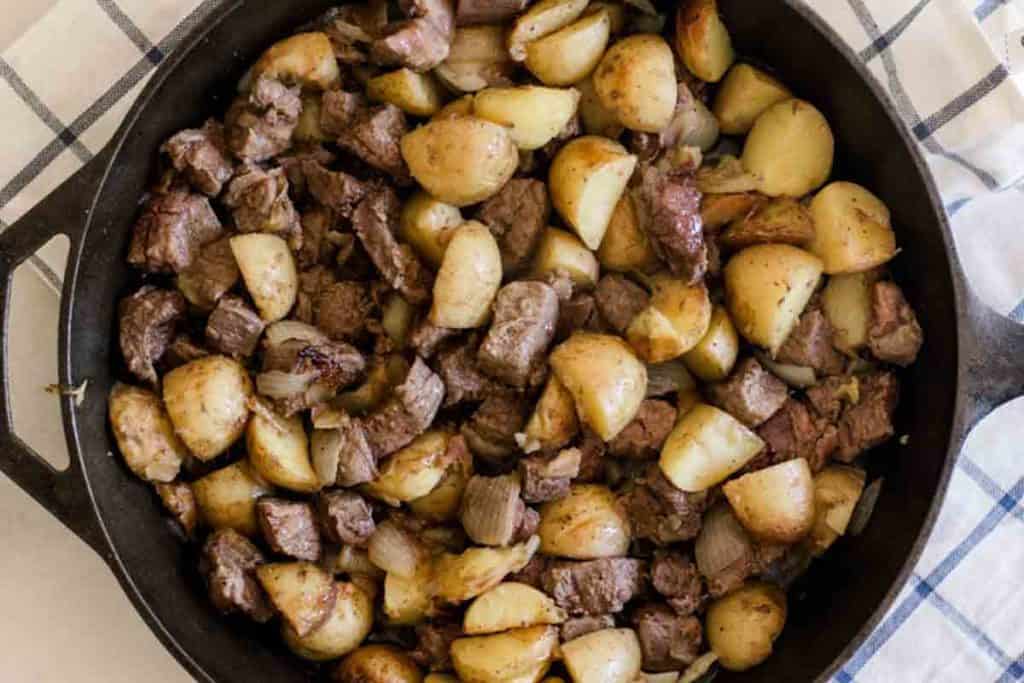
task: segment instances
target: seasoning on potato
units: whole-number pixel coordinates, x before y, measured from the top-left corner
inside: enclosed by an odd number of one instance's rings
[[[834,157],[834,138],[827,120],[811,103],[797,99],[789,99],[771,106],[757,118],[744,144],[742,162],[747,171],[759,178],[759,190],[770,196],[801,197],[821,187],[831,174]]]
[[[594,87],[603,107],[612,113],[623,126],[632,130],[656,133],[668,126],[676,109],[677,95],[677,82],[671,49],[665,40],[657,35],[639,34],[618,41],[605,54],[593,76]]]

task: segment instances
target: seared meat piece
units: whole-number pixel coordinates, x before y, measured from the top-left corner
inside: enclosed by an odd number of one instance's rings
[[[678,411],[668,402],[655,399],[647,399],[642,402],[636,416],[608,445],[609,453],[614,456],[635,459],[645,459],[657,457],[662,445],[675,425]]]
[[[322,265],[317,265],[299,273],[299,288],[296,304],[293,315],[295,319],[312,325],[316,318],[322,292],[338,281],[334,270]]]
[[[191,485],[184,482],[173,482],[171,483],[156,483],[155,488],[165,508],[174,518],[182,528],[187,536],[191,536],[195,530],[198,522],[198,507]]]
[[[605,327],[599,313],[594,295],[585,292],[572,295],[571,299],[561,302],[555,338],[557,342],[566,339],[575,331],[587,331],[602,332]]]
[[[266,497],[257,501],[256,512],[261,531],[269,547],[276,553],[302,560],[318,561],[321,551],[320,538],[312,506],[308,503],[296,502],[278,498]]]
[[[635,195],[638,212],[642,218],[641,222],[655,251],[675,275],[691,284],[700,282],[707,270],[708,262],[707,248],[704,242],[700,206],[701,194],[697,189],[694,176],[685,174],[667,174],[652,166],[640,169],[640,185]]]
[[[359,204],[353,216],[353,229],[385,281],[411,303],[418,304],[426,303],[430,299],[432,283],[430,274],[410,246],[398,242],[396,236],[400,206],[398,197],[390,187],[383,187],[374,190]]]
[[[231,182],[223,199],[224,204],[232,210],[235,226],[241,232],[263,232],[276,234],[287,240],[293,252],[301,248],[303,236],[298,214],[288,194],[289,184],[284,171],[278,168],[265,171],[257,166],[246,164]]]
[[[304,200],[309,197],[308,185],[303,163],[309,161],[324,167],[336,161],[336,155],[321,145],[312,145],[306,144],[292,149],[287,156],[283,155],[276,158],[278,166],[283,169],[290,185],[290,193],[293,198]]]
[[[623,335],[635,316],[648,306],[650,295],[641,287],[621,274],[612,273],[603,276],[598,283],[595,293],[595,299],[598,310],[604,321],[618,334]]]
[[[502,257],[504,274],[508,276],[518,273],[528,266],[550,217],[551,204],[545,184],[539,180],[527,178],[513,178],[497,194],[483,203],[477,214],[477,219],[488,227],[497,240]]]
[[[321,129],[328,135],[335,137],[342,135],[353,125],[358,114],[368,109],[369,102],[363,93],[338,90],[324,92],[321,100],[320,123]]]
[[[456,347],[447,349],[439,353],[437,359],[438,371],[446,388],[445,407],[464,402],[477,402],[491,396],[509,396],[512,390],[482,372],[479,367],[475,346],[472,340],[468,341]]]
[[[313,459],[319,479],[329,485],[335,482],[338,486],[349,487],[374,480],[379,475],[376,465],[376,459],[366,439],[366,434],[360,421],[341,413],[342,419],[331,429],[320,429],[314,430],[311,440]]]
[[[322,205],[333,210],[340,216],[346,218],[352,217],[354,209],[359,202],[366,196],[368,190],[366,184],[342,171],[330,171],[316,160],[304,160],[301,164],[302,172],[305,178],[309,193]]]
[[[562,561],[555,562],[544,572],[542,580],[544,589],[559,606],[567,610],[571,616],[599,615],[620,612],[626,603],[643,590],[646,566],[643,561],[632,558],[606,558],[580,562]]]
[[[913,310],[907,302],[900,287],[893,282],[875,282],[872,293],[872,322],[869,331],[868,346],[874,356],[882,361],[905,367],[914,362],[923,343],[923,333]]]
[[[321,493],[317,499],[317,508],[320,525],[328,539],[333,542],[362,547],[366,544],[375,529],[375,525],[371,508],[364,498],[355,492],[342,490],[329,490]]]
[[[279,412],[289,416],[328,399],[340,389],[362,378],[365,372],[366,361],[357,349],[343,342],[325,341],[312,344],[292,338],[276,346],[266,348],[264,355],[264,372],[256,377],[256,386],[258,392],[273,399]],[[281,387],[285,375],[291,375],[284,383],[286,388]],[[290,378],[301,378],[298,383]]]
[[[481,24],[500,24],[513,18],[527,6],[530,0],[457,0],[457,6],[455,20],[457,26],[463,26]]]
[[[424,71],[434,68],[447,58],[454,35],[454,0],[405,0],[401,4],[406,13],[413,18],[387,25],[384,30],[384,36],[374,41],[370,54],[371,62],[385,66],[405,66],[417,71]]]
[[[394,105],[386,104],[357,111],[351,122],[337,136],[336,141],[340,148],[349,152],[365,162],[370,166],[390,176],[392,181],[399,184],[409,184],[411,178],[399,145],[401,138],[407,133],[409,128],[404,113]]]
[[[765,370],[755,358],[749,357],[739,363],[728,378],[723,382],[711,385],[706,389],[709,400],[747,426],[753,428],[763,423],[774,415],[781,408],[788,398],[788,390],[783,382]]]
[[[367,60],[370,43],[380,35],[387,23],[387,0],[371,0],[368,2],[334,7],[327,11],[317,22],[330,39],[337,59],[344,64],[364,64]]]
[[[678,552],[668,551],[657,551],[651,566],[651,578],[654,589],[667,599],[665,600],[679,616],[686,616],[701,610],[706,600],[706,593],[701,576],[696,566],[689,557]]]
[[[628,489],[621,499],[633,526],[633,537],[648,539],[659,545],[666,545],[675,542],[693,539],[698,535],[702,524],[702,516],[708,504],[707,492],[689,493],[676,488],[663,474],[657,462],[649,465],[643,477],[636,479],[632,488]]]
[[[225,116],[227,145],[233,154],[242,161],[258,163],[269,159],[288,149],[302,109],[299,87],[290,88],[265,75],[257,80],[249,94],[237,97]]]
[[[553,339],[559,310],[558,298],[554,290],[544,283],[533,281],[516,281],[504,286],[498,291],[493,307],[493,319],[489,330],[478,351],[478,358],[481,369],[501,381],[513,386],[522,387],[527,385],[533,368],[544,360],[544,353]]]
[[[585,426],[582,431],[582,437],[578,445],[580,453],[580,464],[579,473],[575,479],[579,482],[593,482],[602,478],[605,474],[605,458],[607,447],[604,441],[595,433]]]
[[[859,401],[845,410],[840,421],[838,439],[840,446],[835,458],[848,463],[861,453],[884,442],[894,435],[895,431],[892,420],[899,397],[899,380],[890,372],[876,372],[859,378]]]
[[[322,290],[317,300],[315,318],[317,326],[333,340],[353,340],[358,338],[366,331],[367,321],[373,308],[373,304],[367,286],[360,282],[346,281],[331,284]]]
[[[168,371],[202,357],[209,355],[208,350],[194,343],[188,335],[184,334],[179,334],[173,340],[168,347],[163,357],[163,365]]]
[[[429,322],[429,318],[425,315],[412,328],[409,338],[409,344],[421,358],[428,359],[434,355],[443,342],[459,334],[461,330],[436,326]]]
[[[430,426],[442,403],[445,391],[444,382],[417,356],[406,378],[394,391],[394,395],[382,406],[362,421],[368,443],[375,457],[379,459],[407,445]]]
[[[236,285],[239,279],[240,273],[231,248],[229,238],[224,238],[213,242],[202,248],[191,266],[179,273],[176,281],[178,288],[185,296],[191,304],[204,311],[213,309],[222,296]]]
[[[464,635],[460,623],[440,623],[435,621],[416,626],[417,645],[409,654],[416,663],[430,671],[447,671],[451,669],[450,651],[452,642]]]
[[[525,502],[538,503],[559,499],[568,495],[572,479],[579,475],[581,460],[581,452],[578,448],[564,449],[553,458],[542,455],[530,456],[520,460],[518,466],[522,481],[522,495]]]
[[[824,378],[814,386],[808,388],[805,393],[808,402],[816,414],[833,423],[838,421],[844,405],[855,403],[859,397],[859,378],[855,376],[836,375]]]
[[[225,183],[232,178],[234,170],[233,163],[228,154],[222,124],[214,119],[209,119],[201,129],[188,129],[180,131],[165,142],[161,149],[168,155],[175,170],[184,175],[190,184],[199,191],[211,197],[219,195]]]
[[[801,316],[797,324],[776,355],[776,360],[781,363],[812,367],[821,375],[833,375],[841,373],[845,367],[845,358],[833,347],[833,334],[831,326],[818,304],[812,303]]]
[[[639,608],[633,612],[632,618],[643,656],[643,670],[653,672],[678,670],[689,666],[698,656],[702,641],[702,629],[700,621],[694,617],[678,615],[666,606],[658,604],[650,604]]]
[[[534,555],[524,568],[518,572],[508,576],[506,580],[526,584],[538,589],[542,591],[542,579],[543,575],[552,560],[538,553]]]
[[[127,260],[132,265],[148,272],[159,273],[181,272],[189,267],[197,258],[202,248],[223,236],[223,228],[206,197],[175,190],[164,194],[153,195],[147,202],[135,226]]]
[[[813,471],[818,472],[837,448],[839,435],[835,425],[830,423],[827,419],[813,415],[802,401],[790,398],[775,415],[758,428],[757,433],[766,442],[766,451],[747,464],[746,470],[751,471],[799,457],[806,459]]]
[[[206,339],[210,347],[222,353],[238,358],[252,355],[263,332],[265,325],[259,314],[240,297],[233,295],[227,295],[222,298],[207,320]]]
[[[567,642],[575,639],[587,634],[595,631],[613,628],[615,627],[615,621],[613,617],[607,613],[603,615],[578,617],[569,619],[562,624],[560,628],[560,638],[562,642]]]
[[[476,456],[493,461],[499,461],[518,452],[515,434],[522,431],[528,416],[528,407],[522,399],[504,395],[494,395],[487,398],[462,427],[461,432],[471,450]]]
[[[540,515],[536,510],[530,507],[525,507],[522,512],[519,518],[520,522],[510,543],[519,543],[524,542],[537,533],[540,522]]]
[[[154,365],[162,357],[175,334],[175,327],[184,320],[186,312],[186,301],[179,292],[146,285],[130,296],[122,300],[119,305],[119,335],[120,347],[129,370],[138,378],[153,385],[157,384],[159,379]]]
[[[237,611],[260,623],[268,622],[274,614],[265,594],[255,576],[255,568],[265,562],[265,558],[256,546],[233,529],[221,529],[210,534],[203,547],[200,567],[208,585],[210,599],[218,609],[225,613]]]
[[[314,206],[303,213],[300,218],[300,226],[302,234],[301,247],[295,256],[299,269],[306,269],[318,265],[331,266],[342,260],[339,254],[341,248],[347,246],[350,252],[354,242],[354,236],[350,233],[340,231],[338,217],[332,210],[322,206]]]

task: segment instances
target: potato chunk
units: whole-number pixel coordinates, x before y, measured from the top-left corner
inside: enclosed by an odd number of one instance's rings
[[[551,34],[574,22],[583,12],[588,4],[588,0],[541,0],[535,3],[516,19],[508,38],[509,53],[517,61],[523,61],[527,55],[527,44]]]
[[[703,282],[688,286],[684,281],[667,276],[655,278],[653,282],[653,290],[649,305],[633,318],[626,332],[627,339],[639,356],[648,363],[660,363],[674,359],[693,349],[707,333],[711,321],[712,307],[707,289]]]
[[[667,127],[676,111],[677,95],[677,83],[672,50],[662,37],[654,34],[637,34],[619,41],[607,51],[593,75],[594,87],[603,107],[612,112],[623,126],[633,130],[656,133]]]
[[[834,182],[819,192],[811,202],[810,210],[815,226],[815,237],[807,248],[821,259],[827,274],[854,273],[869,270],[885,263],[894,257],[897,251],[895,234],[891,226],[890,211],[881,200],[865,188],[850,182]]]
[[[730,69],[715,98],[712,110],[719,122],[722,133],[729,135],[744,135],[749,132],[757,118],[768,108],[777,103],[791,98],[792,94],[786,86],[764,71],[748,64],[737,64]]]
[[[454,230],[464,222],[461,212],[457,207],[442,202],[422,191],[418,191],[404,203],[400,219],[400,232],[403,239],[415,248],[420,256],[435,268],[440,267],[445,250]]]
[[[551,598],[534,587],[522,583],[504,582],[475,599],[465,613],[462,630],[468,635],[490,634],[517,628],[524,628],[546,624],[560,624],[568,618],[566,612],[555,604]]]
[[[831,174],[834,156],[834,138],[830,127],[824,116],[810,103],[797,99],[790,99],[772,106],[759,116],[745,142],[742,160],[743,166],[759,180],[759,190],[770,196],[802,197],[822,186]]]
[[[729,34],[719,15],[716,0],[684,0],[679,4],[676,16],[676,46],[678,54],[687,68],[700,79],[709,82],[718,82],[736,59]]]
[[[196,360],[179,367],[166,374],[163,379],[163,398],[168,414],[177,434],[195,457],[204,461],[211,460],[222,453],[244,433],[249,416],[248,402],[253,393],[252,383],[244,367],[236,361],[224,356],[210,355]]]
[[[454,641],[450,647],[454,667],[461,680],[479,683],[534,683],[540,680],[554,658],[558,644],[557,629],[551,626],[536,626],[492,635],[461,638]]]
[[[598,282],[599,264],[593,253],[573,234],[557,228],[547,227],[542,235],[535,254],[532,275],[537,278],[543,278],[550,274],[567,274],[575,284],[592,287]]]
[[[713,308],[707,332],[697,345],[683,356],[683,361],[690,371],[705,382],[716,382],[725,379],[732,370],[739,352],[739,338],[727,310],[719,305]]]
[[[739,521],[756,538],[769,543],[792,544],[806,536],[814,523],[815,507],[815,490],[809,465],[804,458],[796,458],[770,467],[755,471],[728,482],[723,486],[723,490]]]
[[[786,596],[780,589],[772,584],[758,582],[748,584],[716,601],[708,608],[705,631],[712,651],[717,655],[722,666],[731,671],[745,671],[766,660],[772,652],[772,644],[784,627],[787,615]]]
[[[627,553],[631,540],[630,522],[624,510],[611,490],[600,485],[576,484],[566,497],[547,503],[541,508],[539,532],[541,540],[541,552],[547,555],[587,560],[623,556]]]
[[[403,68],[371,78],[366,84],[367,95],[371,100],[393,104],[408,114],[415,116],[427,117],[437,113],[444,104],[445,93],[442,87],[432,75],[415,72],[407,68]]]
[[[386,503],[396,507],[403,503],[407,503],[428,494],[440,483],[447,469],[448,461],[446,454],[450,434],[442,430],[431,430],[416,438],[412,443],[386,458],[382,464],[379,476],[362,488],[365,493]]]
[[[269,324],[282,319],[289,313],[296,301],[298,290],[298,277],[294,259],[286,241],[278,236],[265,233],[248,233],[230,238],[230,246],[246,286],[263,320]]]
[[[822,292],[822,308],[833,330],[833,342],[838,349],[853,354],[867,345],[869,329],[872,321],[872,287],[881,275],[876,269],[859,273],[839,274],[831,276]]]
[[[565,643],[562,648],[564,661],[574,681],[578,683],[630,683],[638,680],[642,662],[642,654],[639,641],[635,632],[631,629],[603,629],[589,633]]]
[[[265,76],[290,84],[297,84],[306,89],[319,90],[329,90],[337,87],[340,83],[340,71],[331,42],[327,35],[321,32],[310,32],[293,35],[272,45],[260,58],[253,67],[251,73],[251,82],[255,83],[258,78]]]
[[[813,555],[822,555],[846,531],[858,502],[864,490],[866,475],[862,469],[841,465],[830,465],[820,472],[814,478],[815,520],[808,539],[808,545]]]
[[[676,487],[689,492],[696,492],[708,489],[723,481],[750,461],[765,446],[760,437],[726,412],[706,404],[698,404],[681,417],[663,445],[660,457],[660,465],[664,474]]]
[[[501,256],[496,240],[488,228],[479,222],[469,221],[455,230],[447,248],[434,285],[430,322],[436,326],[458,329],[479,327],[485,324],[490,317],[492,304],[499,288],[503,274]]]
[[[276,485],[290,490],[309,493],[319,490],[320,483],[310,461],[309,442],[301,416],[297,415],[287,418],[273,413],[269,410],[256,413],[250,420],[246,432],[246,444],[251,464],[265,479]]]
[[[324,623],[306,636],[301,637],[287,624],[282,625],[282,636],[289,649],[300,657],[314,661],[327,661],[339,658],[354,650],[370,633],[373,623],[373,602],[366,592],[352,583],[340,582],[336,584],[337,596],[333,610]]]
[[[474,96],[474,114],[479,117],[508,127],[513,141],[520,150],[534,150],[544,146],[562,132],[576,114],[580,98],[579,91],[571,88],[554,88],[535,86],[519,86],[515,87],[486,88]]]
[[[316,564],[305,562],[262,564],[256,570],[257,577],[275,608],[280,612],[287,625],[300,638],[307,636],[326,622],[334,610],[338,590],[330,574]]]
[[[215,529],[230,528],[248,536],[256,536],[259,532],[256,510],[256,503],[259,498],[272,492],[270,484],[263,480],[245,460],[233,464],[212,472],[193,482],[192,487],[201,516],[209,526]]]
[[[108,405],[110,424],[120,451],[130,470],[140,478],[153,482],[171,482],[176,478],[182,463],[190,454],[176,434],[161,400],[155,393],[149,390],[116,382],[111,392]]]

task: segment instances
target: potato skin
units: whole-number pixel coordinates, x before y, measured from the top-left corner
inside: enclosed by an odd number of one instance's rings
[[[195,457],[203,461],[211,460],[222,453],[244,433],[249,416],[248,401],[254,393],[249,374],[237,361],[221,355],[212,355],[201,358],[179,367],[166,374],[163,379],[163,398],[168,414],[177,434]]]
[[[541,539],[541,553],[548,555],[584,560],[624,556],[628,551],[631,540],[630,521],[611,490],[601,485],[576,484],[572,487],[567,497],[544,504],[541,509],[538,533]]]
[[[773,642],[781,632],[786,621],[787,609],[785,594],[777,587],[770,583],[757,582],[747,584],[713,603],[708,609],[705,630],[711,650],[718,655],[720,665],[731,671],[744,671],[761,663],[771,655]]]
[[[772,197],[786,196],[798,198],[821,187],[831,174],[834,156],[834,139],[830,126],[822,113],[807,101],[791,99],[773,105],[758,117],[745,142],[742,158],[743,167],[759,178],[760,191]]]
[[[117,382],[111,391],[108,403],[110,425],[119,449],[129,469],[142,479],[152,482],[171,482],[176,478],[182,463],[189,455],[188,450],[176,434],[160,398],[153,391]]]
[[[373,602],[364,590],[352,583],[337,582],[337,597],[333,611],[325,623],[306,636],[301,637],[287,624],[282,624],[282,636],[289,649],[300,657],[314,661],[326,661],[339,658],[354,650],[369,634],[373,625]]]
[[[880,199],[862,186],[848,182],[833,182],[820,191],[811,202],[810,212],[815,224],[815,236],[807,248],[822,259],[825,272],[831,274],[855,273],[869,270],[885,263],[894,257],[897,251],[895,235],[892,229],[889,209]]]
[[[464,222],[459,208],[442,202],[422,191],[418,191],[403,204],[400,220],[400,229],[401,237],[416,249],[417,253],[435,268],[440,267],[447,244],[454,230]]]
[[[703,282],[688,286],[684,281],[669,277],[659,277],[655,280],[649,306],[636,315],[626,331],[627,340],[640,357],[649,363],[660,363],[679,357],[694,348],[707,333],[712,315],[712,308],[707,288]]]
[[[640,223],[633,194],[627,190],[620,198],[613,212],[604,236],[597,251],[597,255],[601,265],[606,269],[619,272],[630,272],[651,273],[659,267],[660,261]]]
[[[350,653],[338,666],[332,674],[331,679],[335,683],[421,683],[423,675],[419,668],[411,658],[396,647],[390,645],[373,644],[363,646]]]
[[[301,416],[295,415],[289,418],[278,415],[276,425],[257,413],[252,416],[246,430],[246,444],[250,462],[260,475],[273,484],[290,490],[309,493],[319,490],[320,483],[310,461],[309,442]]]
[[[548,227],[542,236],[534,257],[532,272],[534,277],[541,278],[549,274],[559,272],[567,274],[574,283],[585,286],[594,286],[598,282],[599,264],[591,251],[574,235],[558,228]]]
[[[815,507],[814,486],[809,465],[805,459],[797,458],[767,468],[755,471],[725,483],[722,488],[740,523],[758,539],[770,543],[792,544],[802,539],[810,530],[814,523]]]
[[[260,533],[256,515],[256,503],[259,498],[272,492],[272,487],[258,475],[248,462],[243,460],[210,473],[192,483],[192,488],[202,517],[212,529],[231,528],[246,536],[256,536]]]
[[[743,135],[749,132],[757,118],[768,108],[777,103],[791,98],[792,94],[786,86],[767,73],[753,66],[741,63],[733,66],[729,71],[716,96],[711,109],[719,122],[721,132],[728,135]]]
[[[274,44],[261,56],[252,69],[252,82],[265,75],[290,84],[296,83],[302,85],[304,89],[321,90],[330,90],[340,85],[340,72],[331,42],[327,35],[321,32],[308,32],[291,36]]]
[[[684,0],[679,4],[676,16],[676,46],[678,54],[687,68],[701,80],[714,83],[720,80],[732,64],[735,58],[730,36],[719,15],[716,0]]]
[[[732,370],[739,352],[739,337],[727,311],[723,306],[717,305],[713,308],[707,332],[697,345],[683,356],[683,361],[691,372],[707,383],[724,380]]]
[[[594,86],[602,105],[614,114],[622,125],[633,130],[656,133],[665,128],[672,119],[677,103],[677,84],[672,50],[662,37],[654,34],[638,34],[622,39],[608,49],[593,75]]]
[[[526,66],[543,84],[551,86],[568,86],[579,82],[591,74],[598,64],[605,50],[610,36],[610,20],[607,12],[599,11],[584,16],[577,21],[551,34],[526,45]]]
[[[576,332],[566,341],[554,349],[549,358],[552,369],[574,398],[579,416],[605,441],[611,440],[634,418],[645,395],[647,386],[647,374],[645,366],[638,360],[629,346],[616,336],[582,332]]]
[[[405,135],[401,141],[401,152],[413,176],[428,193],[443,202],[460,207],[480,202],[496,194],[513,175],[518,165],[518,152],[507,130],[501,126],[472,116],[435,119]]]
[[[476,221],[468,221],[455,230],[448,245],[434,285],[430,320],[434,325],[458,329],[466,329],[482,326],[490,318],[490,308],[500,286],[503,272],[500,252],[495,238],[487,227]]]

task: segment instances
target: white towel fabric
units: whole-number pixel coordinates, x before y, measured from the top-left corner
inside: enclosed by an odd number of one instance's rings
[[[818,0],[808,3],[839,31],[884,86],[928,158],[954,226],[958,249],[975,290],[998,311],[1024,320],[1024,238],[1019,227],[1024,208],[1024,5],[1021,0]],[[1024,456],[1017,438],[1024,415],[1024,401],[1017,401],[996,412],[976,430],[960,458],[939,523],[911,580],[872,637],[835,677],[837,681],[917,682],[1012,681],[1024,678],[1024,593],[1017,586],[1024,559]],[[192,0],[43,0],[31,3],[0,0],[7,26],[0,26],[0,201],[0,230],[11,224],[104,146],[155,67],[217,2]],[[52,287],[58,288],[67,250],[53,246],[31,261]]]

